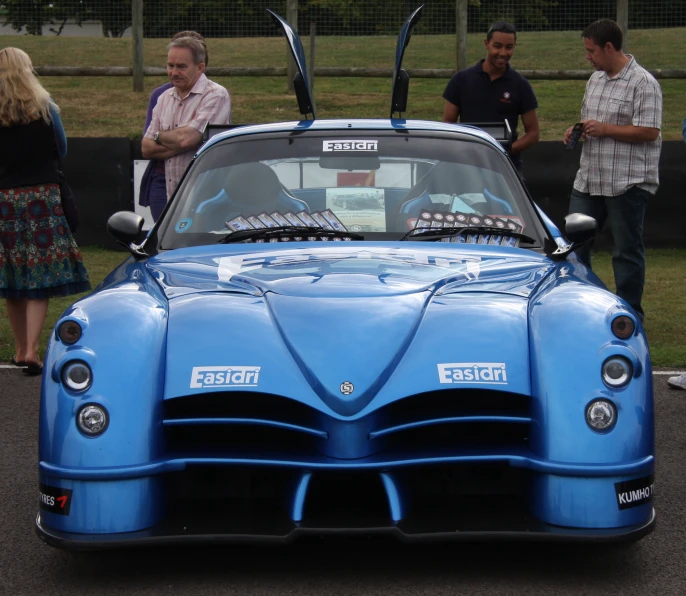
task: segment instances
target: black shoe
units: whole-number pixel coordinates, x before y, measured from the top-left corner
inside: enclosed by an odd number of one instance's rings
[[[41,375],[43,371],[43,364],[30,363],[26,363],[26,367],[22,371],[25,375],[34,376]]]
[[[17,361],[13,356],[10,361],[12,365],[19,367],[24,367],[26,366],[26,362],[22,361]]]

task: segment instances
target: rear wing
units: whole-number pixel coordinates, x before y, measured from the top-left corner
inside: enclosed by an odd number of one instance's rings
[[[513,135],[508,120],[502,122],[482,123],[472,123],[460,122],[460,124],[479,128],[491,136],[503,146],[508,152],[511,147]],[[202,142],[204,143],[212,137],[219,133],[247,125],[245,124],[214,124],[208,123],[202,131]]]
[[[208,123],[202,131],[202,143],[204,143],[217,134],[226,131],[234,129],[238,127],[247,126],[244,124],[214,124]]]
[[[501,122],[475,123],[461,122],[458,124],[473,126],[479,128],[491,136],[503,146],[508,152],[510,149],[512,144],[513,136],[509,121],[505,119]]]

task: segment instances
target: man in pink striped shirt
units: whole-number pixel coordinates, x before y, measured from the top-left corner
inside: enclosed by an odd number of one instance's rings
[[[223,87],[209,80],[204,73],[205,67],[205,52],[202,42],[194,38],[182,37],[171,42],[168,47],[167,71],[173,87],[161,95],[153,112],[152,119],[143,139],[142,152],[143,158],[165,160],[167,199],[171,197],[178,183],[201,143],[202,131],[207,124],[229,124],[231,117],[231,104],[229,92]]]

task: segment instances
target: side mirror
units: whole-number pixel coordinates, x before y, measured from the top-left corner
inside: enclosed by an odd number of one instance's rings
[[[589,216],[579,213],[573,213],[565,216],[565,234],[567,238],[575,244],[581,244],[591,240],[595,237],[597,230],[597,223],[595,219]]]
[[[127,248],[135,257],[139,258],[146,255],[139,249],[136,243],[141,239],[144,222],[144,218],[130,211],[119,211],[110,216],[107,222],[107,230],[116,240]]]
[[[595,219],[589,216],[579,213],[573,213],[565,216],[565,234],[571,245],[557,247],[554,243],[545,251],[553,260],[561,260],[565,258],[582,244],[591,240],[595,237],[597,229],[597,223]]]

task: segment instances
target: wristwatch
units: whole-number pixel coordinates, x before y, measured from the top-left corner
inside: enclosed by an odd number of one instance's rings
[[[159,135],[160,135],[160,131],[158,131],[154,133],[153,140],[155,143],[160,144]]]

